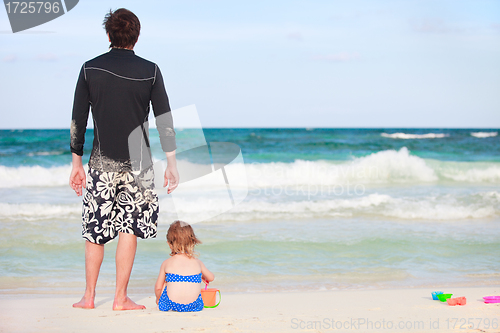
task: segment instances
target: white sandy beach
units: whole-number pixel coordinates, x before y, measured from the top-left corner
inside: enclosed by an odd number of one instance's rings
[[[0,332],[201,332],[253,332],[257,331],[274,332],[326,332],[331,331],[382,332],[386,331],[405,332],[500,332],[500,304],[486,304],[481,301],[483,296],[500,295],[500,286],[473,288],[450,288],[443,291],[467,297],[467,306],[451,306],[431,299],[431,289],[412,289],[359,291],[353,290],[310,292],[223,294],[220,306],[214,309],[206,309],[198,313],[159,312],[156,308],[154,296],[148,295],[131,295],[133,299],[147,306],[147,310],[112,312],[112,295],[101,295],[96,298],[96,308],[92,310],[73,309],[71,304],[79,300],[79,296],[15,295],[0,295]]]

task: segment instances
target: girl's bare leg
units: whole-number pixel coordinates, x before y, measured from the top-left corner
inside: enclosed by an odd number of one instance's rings
[[[86,283],[86,288],[85,293],[80,302],[73,304],[73,307],[89,309],[94,309],[95,290],[96,286],[101,265],[103,260],[104,254],[104,245],[95,244],[88,241],[86,241],[85,248],[85,261]]]

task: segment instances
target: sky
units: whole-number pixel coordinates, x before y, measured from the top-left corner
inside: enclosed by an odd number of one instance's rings
[[[161,68],[172,110],[195,104],[203,127],[318,127],[481,128],[500,128],[500,0],[463,0],[349,1],[307,0],[227,1],[207,0],[149,1],[81,0],[76,7],[57,19],[25,31],[13,34],[5,11],[0,10],[0,64],[1,128],[69,128],[75,85],[80,68],[85,61],[108,51],[109,44],[102,23],[106,11],[122,7],[133,11],[141,21],[141,34],[134,50],[137,55],[155,62]]]

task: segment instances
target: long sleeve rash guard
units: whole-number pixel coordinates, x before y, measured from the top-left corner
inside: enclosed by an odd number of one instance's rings
[[[147,147],[149,147],[147,136],[148,129],[146,125],[150,109],[151,101],[163,151],[168,152],[176,150],[175,135],[169,102],[160,70],[156,64],[136,56],[133,50],[113,48],[108,52],[84,63],[81,69],[75,92],[71,128],[71,151],[82,157],[89,111],[91,107],[94,124],[94,136],[93,147],[88,166],[98,171],[118,172],[131,171],[131,159],[129,149],[129,136],[135,130],[142,127]]]

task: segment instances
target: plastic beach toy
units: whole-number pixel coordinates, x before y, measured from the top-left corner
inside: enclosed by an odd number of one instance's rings
[[[220,290],[219,290],[215,288],[206,288],[208,287],[208,283],[207,283],[204,289],[201,290],[201,294],[204,304],[204,308],[213,308],[217,307],[220,303],[221,301],[221,297]],[[217,291],[219,294],[219,301],[216,305],[216,299]]]
[[[455,298],[450,298],[446,300],[448,304],[448,305],[452,306],[459,305],[466,305],[466,298],[464,297],[459,297]]]
[[[452,298],[450,297],[454,294],[439,294],[438,296],[437,294],[438,299],[442,302],[446,302],[447,299]]]
[[[440,300],[438,299],[438,295],[443,294],[443,292],[441,291],[435,291],[431,293],[433,301],[434,300]]]
[[[487,297],[483,297],[485,303],[500,303],[500,296],[485,296]]]

